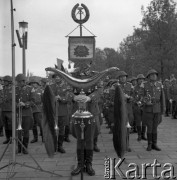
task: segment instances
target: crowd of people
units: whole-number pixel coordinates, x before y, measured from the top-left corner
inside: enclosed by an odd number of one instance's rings
[[[163,83],[158,80],[158,72],[153,69],[148,71],[147,75],[140,74],[136,77],[128,78],[128,74],[121,70],[116,77],[112,78],[108,76],[103,80],[100,81],[95,88],[94,92],[88,95],[88,100],[93,103],[89,106],[89,110],[94,116],[93,122],[94,126],[88,126],[84,136],[87,140],[85,146],[85,158],[87,173],[92,176],[95,172],[92,167],[93,151],[97,152],[101,151],[97,145],[98,137],[103,120],[104,120],[110,130],[109,133],[112,134],[114,130],[114,111],[115,89],[117,85],[122,88],[125,100],[127,115],[127,122],[126,126],[127,130],[127,152],[131,151],[129,144],[129,136],[132,133],[137,133],[137,141],[143,140],[147,141],[147,151],[151,151],[153,149],[158,151],[162,150],[157,145],[157,128],[162,120],[162,114],[168,117],[171,113],[172,118],[177,119],[177,81],[174,76],[170,80],[166,79]],[[55,150],[61,153],[65,153],[66,152],[63,146],[63,141],[70,142],[69,135],[70,133],[77,138],[77,156],[78,164],[77,168],[72,171],[71,175],[76,175],[80,173],[82,164],[81,159],[81,143],[79,126],[77,126],[78,121],[75,121],[75,131],[72,130],[72,115],[76,110],[77,108],[74,103],[77,98],[75,95],[74,89],[61,78],[55,74],[53,74],[51,79],[42,77],[40,81],[35,78],[31,78],[28,82],[26,77],[22,74],[18,74],[16,77],[16,96],[17,128],[18,130],[19,121],[23,131],[17,131],[16,133],[22,144],[18,143],[18,153],[28,154],[28,148],[30,132],[31,129],[33,133],[33,138],[29,143],[37,143],[39,136],[39,132],[43,142],[43,130],[42,126],[43,118],[43,104],[42,97],[46,86],[49,85],[55,97],[56,103],[56,109],[55,114],[57,121],[59,132],[55,142]],[[3,144],[11,143],[12,131],[12,77],[7,75],[0,79],[0,137],[6,136]]]

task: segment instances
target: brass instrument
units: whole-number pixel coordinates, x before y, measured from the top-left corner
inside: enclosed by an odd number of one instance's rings
[[[87,89],[90,89],[90,87],[95,86],[98,82],[98,81],[109,73],[112,72],[119,71],[119,68],[115,67],[110,68],[103,71],[97,74],[90,78],[86,79],[78,79],[71,76],[58,69],[53,68],[49,67],[45,69],[47,70],[45,71],[51,71],[55,73],[65,80],[66,82],[74,88],[83,89],[85,92],[89,90]]]
[[[21,107],[20,103],[21,102],[19,98],[19,107],[17,117],[18,121],[18,125],[17,130],[20,131],[22,130],[22,105]]]
[[[140,108],[143,106],[143,101],[142,103],[143,99],[142,97],[139,99],[139,95],[137,95],[137,99],[138,99],[140,100],[136,101],[137,106]]]
[[[152,105],[153,103],[152,102],[152,98],[148,91],[147,90],[147,94],[145,98],[144,99],[144,103],[147,105]]]
[[[55,107],[55,125],[54,129],[55,129],[57,137],[58,137],[59,128],[58,125],[58,112],[57,114],[58,110],[57,107],[58,109],[57,105],[57,101],[56,100]]]

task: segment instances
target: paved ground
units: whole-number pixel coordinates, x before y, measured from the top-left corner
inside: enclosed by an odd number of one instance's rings
[[[159,127],[158,132],[159,130],[158,144],[163,150],[159,152],[155,151],[148,152],[145,150],[147,145],[147,141],[136,142],[137,134],[131,134],[130,139],[130,144],[133,152],[126,153],[125,160],[119,168],[125,173],[129,170],[135,169],[135,165],[128,167],[131,163],[135,163],[139,169],[140,175],[142,175],[142,163],[154,163],[155,158],[162,166],[157,168],[157,174],[161,176],[161,172],[165,171],[165,164],[167,169],[171,169],[172,175],[177,176],[177,119],[163,118],[163,121]],[[17,164],[14,166],[10,166],[1,170],[0,171],[0,179],[5,179],[10,172],[14,172],[12,179],[17,180],[58,180],[80,180],[80,175],[73,177],[71,177],[70,173],[74,168],[76,164],[76,140],[71,136],[71,143],[64,143],[64,147],[68,153],[64,154],[57,153],[53,159],[48,158],[43,145],[40,138],[38,142],[34,144],[29,144],[29,149],[30,153],[43,169],[52,172],[62,175],[62,177],[58,177],[49,173],[43,172],[33,169],[25,167],[22,165]],[[112,135],[108,134],[108,129],[106,129],[105,124],[103,124],[101,133],[99,137],[99,141],[98,145],[102,151],[99,153],[94,153],[93,167],[97,173],[93,178],[84,173],[84,180],[104,180],[105,170],[104,162],[105,157],[116,158],[112,142]],[[30,166],[37,167],[37,166],[33,159],[28,155],[16,155],[16,162],[18,163],[25,164]],[[12,156],[12,146],[10,145],[2,159],[0,163],[0,167],[8,164]],[[152,175],[152,167],[146,169],[147,179],[154,179]],[[2,154],[6,146],[2,144],[4,137],[0,138],[0,155]],[[115,173],[117,179],[121,179],[117,173]],[[171,163],[171,167],[164,163]],[[116,159],[116,164],[119,159]],[[142,177],[138,179],[144,179]]]

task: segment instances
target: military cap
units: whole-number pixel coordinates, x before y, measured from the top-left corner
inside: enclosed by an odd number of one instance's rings
[[[118,73],[118,77],[125,76],[127,77],[128,75],[125,71],[121,71]]]
[[[169,82],[170,80],[169,79],[165,79],[165,82]]]
[[[108,84],[106,85],[111,86],[119,81],[116,79],[111,79],[108,83]]]
[[[42,77],[41,82],[46,83],[47,83],[47,78],[43,78]]]
[[[5,81],[12,82],[12,77],[8,75],[7,75],[5,76],[4,76],[3,80]]]
[[[154,74],[156,74],[158,77],[158,72],[156,70],[153,69],[149,70],[146,76],[148,79],[149,75]]]
[[[38,82],[37,78],[34,77],[30,79],[28,85],[29,83],[29,85],[33,83],[38,83],[36,84],[40,85],[39,80]]]
[[[26,78],[24,74],[18,74],[16,77],[16,81],[26,81]]]
[[[137,80],[140,79],[145,79],[144,75],[142,74],[138,74],[137,76]]]

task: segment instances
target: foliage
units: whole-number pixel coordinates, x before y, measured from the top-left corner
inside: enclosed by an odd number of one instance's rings
[[[162,79],[168,78],[171,73],[176,73],[177,63],[176,59],[177,55],[177,22],[176,3],[172,0],[152,0],[146,10],[142,6],[142,19],[140,23],[140,27],[134,27],[134,30],[132,34],[123,39],[117,51],[111,48],[105,48],[102,50],[98,48],[96,49],[95,58],[93,69],[98,70],[102,70],[114,66],[118,67],[122,70],[125,70],[129,75],[134,76],[140,73],[146,74],[149,69],[154,68],[158,71]]]

